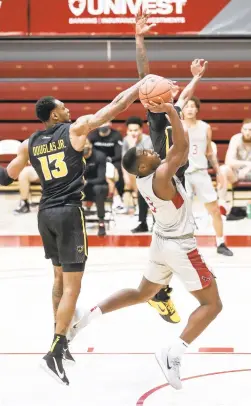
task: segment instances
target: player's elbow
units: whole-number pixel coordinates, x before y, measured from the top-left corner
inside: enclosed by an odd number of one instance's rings
[[[189,141],[187,137],[186,137],[180,142],[179,142],[178,146],[180,150],[183,154],[188,154],[189,150]]]
[[[206,153],[205,155],[208,160],[210,160],[212,158],[213,154],[214,153],[209,152],[211,153]]]

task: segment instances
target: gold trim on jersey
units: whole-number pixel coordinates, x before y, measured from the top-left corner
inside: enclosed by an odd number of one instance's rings
[[[88,256],[87,239],[85,223],[85,221],[83,213],[82,208],[79,207],[79,209],[81,217],[82,226],[84,239],[84,252],[86,257],[88,257]]]
[[[167,126],[165,130],[166,140],[166,154],[167,154],[170,148],[169,138],[168,129],[172,127],[169,126],[168,127]]]

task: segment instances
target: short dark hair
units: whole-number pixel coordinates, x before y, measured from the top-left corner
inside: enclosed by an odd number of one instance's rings
[[[201,104],[200,99],[195,96],[192,96],[189,100],[189,101],[193,101],[194,102],[197,109],[199,112]]]
[[[36,104],[36,114],[38,119],[42,122],[46,122],[49,120],[51,111],[56,108],[56,100],[54,97],[50,96],[46,96],[39,99]]]
[[[143,126],[143,121],[140,117],[134,116],[132,116],[128,118],[126,122],[126,124],[127,128],[130,124],[135,124],[140,125],[138,126],[142,128]]]
[[[133,147],[126,152],[122,160],[122,164],[124,168],[128,173],[136,175],[137,173],[137,160],[136,147]]]

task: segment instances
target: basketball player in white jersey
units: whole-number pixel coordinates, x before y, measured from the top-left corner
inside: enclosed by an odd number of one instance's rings
[[[210,162],[216,173],[218,185],[219,184],[223,185],[224,180],[221,173],[217,158],[213,151],[211,143],[212,139],[212,131],[210,125],[203,121],[196,119],[200,108],[200,100],[196,97],[192,97],[183,109],[184,127],[187,129],[189,137],[189,153],[188,157],[189,161],[189,166],[185,173],[186,190],[191,199],[195,193],[199,200],[203,203],[208,212],[212,217],[213,221],[213,225],[216,235],[217,249],[217,253],[227,256],[232,256],[233,252],[225,245],[223,233],[223,223],[217,199],[217,194],[214,188],[209,174],[208,173],[208,161]]]
[[[179,168],[187,162],[189,145],[188,137],[184,130],[178,115],[173,105],[162,103],[160,110],[167,113],[171,122],[172,128],[173,145],[162,162],[157,153],[152,150],[137,150],[136,147],[130,149],[125,155],[122,162],[125,170],[132,174],[137,175],[137,185],[140,192],[147,202],[156,220],[153,231],[148,268],[145,272],[138,289],[125,289],[118,292],[95,307],[83,316],[71,329],[72,338],[85,326],[97,317],[109,312],[147,301],[168,284],[173,273],[177,275],[201,305],[192,313],[184,330],[179,338],[168,348],[163,349],[156,357],[170,385],[177,389],[182,387],[179,373],[181,358],[190,343],[196,339],[216,317],[221,310],[222,306],[215,279],[202,258],[198,252],[194,235],[194,223],[191,208],[191,203],[181,183],[175,174]],[[146,108],[152,108],[149,104]]]

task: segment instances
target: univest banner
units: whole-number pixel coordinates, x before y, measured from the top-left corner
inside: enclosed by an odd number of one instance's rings
[[[0,0],[0,36],[27,35],[28,33],[28,0]]]
[[[146,9],[150,11],[152,15],[149,21],[151,23],[156,23],[157,27],[153,30],[156,35],[182,35],[186,34],[191,35],[200,33],[231,3],[237,0],[212,0],[208,1],[198,0],[41,0],[30,0],[30,13],[31,19],[30,23],[31,31],[31,35],[74,35],[103,36],[134,35],[134,17],[139,9]]]

